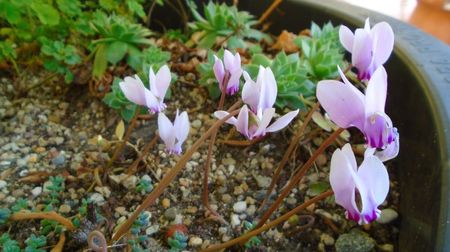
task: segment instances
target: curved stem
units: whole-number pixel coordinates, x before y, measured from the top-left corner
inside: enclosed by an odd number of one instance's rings
[[[142,152],[138,158],[128,167],[127,174],[130,175],[135,171],[139,163],[148,153],[156,144],[158,139],[159,134],[155,134],[155,135],[151,141],[145,146]]]
[[[89,248],[96,252],[107,252],[107,244],[106,240],[104,236],[100,231],[97,230],[91,231],[88,236],[88,242]],[[95,239],[101,244],[98,245],[95,240]]]
[[[203,134],[186,152],[179,160],[175,166],[162,178],[159,184],[146,198],[127,221],[120,226],[116,233],[113,234],[112,241],[115,241],[119,239],[128,232],[134,222],[143,210],[147,208],[163,193],[165,188],[173,181],[184,166],[193,154],[210,135],[227,120],[233,116],[237,115],[239,112],[239,110],[234,110],[228,115],[222,119],[215,122],[208,131]]]
[[[226,248],[239,243],[247,241],[248,239],[274,227],[289,219],[293,215],[304,209],[308,206],[319,201],[324,199],[332,195],[333,191],[329,190],[307,201],[293,209],[287,213],[261,227],[255,229],[239,237],[221,244],[211,246],[206,249],[200,252],[208,252],[219,251]]]
[[[68,219],[64,217],[53,211],[49,212],[18,212],[11,215],[10,218],[11,220],[16,221],[32,219],[45,219],[54,220],[65,226],[67,230],[72,231],[76,228],[75,227],[72,222]]]
[[[277,199],[265,213],[264,213],[256,227],[258,228],[263,226],[265,222],[269,219],[271,215],[280,205],[283,201],[285,197],[289,194],[293,187],[298,184],[298,183],[303,177],[306,172],[312,165],[318,156],[340,135],[344,129],[339,128],[322,143],[320,147],[316,150],[305,164],[299,169],[300,167],[296,168],[297,172],[293,177],[288,184],[283,190]]]
[[[307,115],[307,116],[304,121],[297,133],[292,140],[282,159],[278,165],[276,169],[271,182],[265,196],[263,201],[258,209],[262,209],[267,201],[280,177],[281,172],[285,166],[287,162],[291,156],[295,148],[298,144],[302,136],[307,125],[311,119],[314,112],[315,111],[319,108],[320,104],[321,103],[317,102],[313,106]]]
[[[58,243],[52,248],[50,252],[59,252],[63,251],[63,249],[65,242],[66,236],[65,238],[65,233],[61,233]]]

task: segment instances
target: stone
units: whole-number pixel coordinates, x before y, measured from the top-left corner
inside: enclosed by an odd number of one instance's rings
[[[325,245],[330,246],[334,245],[335,241],[335,240],[332,236],[328,235],[330,234],[322,233],[320,237],[320,239]]]
[[[42,187],[36,187],[32,189],[31,192],[34,197],[35,197],[39,196],[42,192]]]
[[[104,204],[105,202],[105,200],[102,194],[98,193],[94,193],[90,196],[90,200],[97,205],[99,205],[99,206]]]
[[[7,186],[7,182],[3,180],[0,180],[0,190],[6,187]]]
[[[164,212],[164,217],[168,220],[173,220],[175,219],[177,214],[178,214],[178,212],[177,208],[173,207],[169,208]]]
[[[373,250],[375,246],[375,241],[371,238],[365,233],[356,229],[354,229],[348,233],[340,235],[335,243],[335,247],[337,252],[369,252]]]
[[[229,204],[231,202],[232,198],[229,194],[223,194],[222,197],[222,201],[227,204]]]
[[[398,218],[398,214],[395,210],[390,208],[387,208],[382,210],[380,216],[376,221],[380,223],[385,224],[389,223],[397,219]]]
[[[66,204],[63,204],[59,207],[58,212],[63,213],[69,213],[71,211],[71,207],[70,206]]]
[[[161,202],[161,203],[163,207],[164,208],[166,209],[170,207],[170,200],[168,198],[164,198]]]
[[[259,188],[268,188],[271,182],[271,178],[269,177],[259,175],[255,175],[254,177]]]
[[[234,214],[232,214],[231,217],[231,223],[232,227],[236,227],[240,225],[241,222],[238,215]]]
[[[246,211],[247,207],[247,203],[244,201],[238,201],[240,202],[236,202],[233,206],[233,209],[235,213],[241,213],[245,211]]]
[[[190,238],[188,243],[189,245],[190,246],[195,247],[200,246],[203,242],[203,241],[200,237],[196,236],[194,236]]]
[[[394,250],[394,245],[392,244],[381,244],[383,245],[379,245],[376,247],[380,250],[378,251],[387,252],[393,252]]]
[[[150,236],[151,235],[152,235],[158,232],[159,230],[159,225],[153,225],[149,227],[145,230],[146,235]]]

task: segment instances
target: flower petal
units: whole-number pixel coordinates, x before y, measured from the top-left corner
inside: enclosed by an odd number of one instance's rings
[[[275,114],[275,109],[273,108],[268,108],[264,110],[262,114],[262,118],[260,120],[258,124],[258,127],[254,135],[255,136],[257,137],[265,135],[267,126],[268,126],[272,119],[274,114]]]
[[[214,55],[215,61],[215,62],[213,66],[213,70],[216,78],[219,83],[220,90],[221,88],[222,90],[223,83],[223,79],[225,75],[225,71],[223,63],[219,58]]]
[[[280,130],[287,126],[297,115],[299,112],[298,108],[297,110],[293,111],[290,112],[284,115],[279,118],[266,129],[266,132],[275,132]]]
[[[239,132],[245,136],[245,137],[249,138],[248,129],[248,119],[249,113],[248,109],[246,105],[244,105],[241,109],[238,115],[237,120],[235,125],[238,132]]]
[[[146,89],[144,85],[137,75],[136,74],[135,78],[129,77],[125,77],[124,81],[120,82],[119,85],[126,98],[132,102],[139,105],[144,106],[146,105],[146,100],[144,92]]]
[[[165,143],[166,147],[168,150],[172,150],[174,148],[175,142],[175,138],[176,138],[175,134],[174,126],[164,113],[159,113],[158,116],[158,128],[160,137],[163,141]]]
[[[375,65],[378,66],[384,64],[392,53],[394,44],[394,35],[393,31],[391,27],[388,23],[384,22],[377,23],[372,29],[371,33],[373,41],[373,54]]]
[[[376,70],[369,81],[366,92],[365,104],[366,106],[365,111],[366,117],[376,113],[384,113],[386,99],[387,93],[387,74],[383,66],[379,66]]]
[[[256,84],[250,77],[246,71],[244,71],[243,74],[246,81],[243,87],[242,92],[242,99],[244,103],[249,105],[252,111],[256,113],[257,112],[259,100],[261,86]]]
[[[222,111],[223,110],[219,111],[215,111],[214,113],[214,116],[220,120],[221,119],[225,117],[229,114],[227,111]],[[232,117],[230,118],[225,122],[229,124],[236,125],[237,121],[238,120],[234,117]]]
[[[187,112],[185,111],[178,115],[178,111],[177,110],[177,115],[174,122],[174,128],[176,137],[179,143],[180,143],[184,142],[187,138],[189,132],[190,126],[190,124]]]
[[[387,146],[384,150],[380,151],[376,151],[374,155],[376,156],[383,162],[387,161],[394,158],[398,155],[400,146],[399,137],[399,135],[396,128],[393,128],[393,130],[395,137],[394,141],[387,145]]]
[[[261,109],[272,108],[275,102],[277,95],[277,84],[274,75],[272,71],[269,67],[267,67],[264,72],[263,83],[262,82],[263,88],[261,88],[262,94],[260,100],[260,107]]]
[[[372,41],[368,32],[363,29],[357,29],[355,32],[352,51],[352,63],[361,73],[367,70],[372,62]]]
[[[167,65],[163,65],[158,71],[156,75],[156,81],[153,87],[154,88],[152,91],[159,99],[163,100],[171,81],[171,75],[169,67]]]
[[[242,69],[238,69],[237,71],[233,72],[231,72],[230,78],[227,85],[227,94],[232,95],[233,95],[238,92],[239,88],[240,80],[240,78],[242,74]]]
[[[365,111],[364,104],[364,100],[361,99],[362,93],[352,86],[335,80],[325,80],[319,82],[317,86],[317,99],[333,121],[340,127],[345,128],[352,126],[358,127],[362,131],[364,127]]]
[[[364,182],[367,193],[366,197],[361,196],[362,203],[362,207],[361,214],[367,222],[371,222],[377,218],[379,214],[378,206],[385,200],[389,190],[389,177],[386,169],[382,162],[378,158],[374,156],[366,156],[363,162],[359,168],[357,173],[359,178]]]
[[[359,216],[359,211],[356,205],[355,198],[355,191],[356,185],[354,179],[356,167],[353,166],[349,160],[347,155],[342,150],[338,149],[333,153],[331,160],[330,169],[330,183],[335,195],[335,201],[347,210],[349,216]]]
[[[155,96],[150,90],[146,89],[144,90],[146,101],[146,106],[150,109],[152,113],[157,113],[163,110],[164,108],[164,104],[161,104]]]
[[[342,45],[347,51],[351,53],[353,49],[353,45],[354,35],[352,31],[347,27],[343,25],[341,25],[339,31],[339,38]]]

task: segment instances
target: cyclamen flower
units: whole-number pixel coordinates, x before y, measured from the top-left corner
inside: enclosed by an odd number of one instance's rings
[[[276,100],[277,94],[277,84],[272,71],[269,67],[265,68],[260,65],[256,83],[251,79],[247,72],[244,71],[244,77],[246,81],[243,87],[242,94],[242,98],[243,102],[249,105],[251,110],[255,113],[259,113],[263,111],[268,108],[272,108]]]
[[[237,118],[232,117],[226,121],[226,122],[235,126],[238,132],[245,136],[247,139],[252,140],[252,139],[264,136],[267,132],[275,132],[280,130],[287,126],[299,112],[298,110],[290,112],[281,117],[269,126],[270,123],[275,113],[275,108],[267,108],[262,112],[258,115],[248,109],[247,105],[244,105],[241,109],[239,114]],[[217,111],[213,114],[219,119],[221,119],[228,115],[229,113],[225,111]]]
[[[394,34],[392,29],[388,23],[384,22],[377,23],[371,30],[370,26],[369,19],[366,19],[364,28],[360,28],[356,29],[354,35],[348,27],[342,25],[340,26],[339,35],[341,43],[346,50],[352,54],[352,63],[358,70],[358,78],[361,80],[369,80],[376,69],[387,61],[393,49],[394,41]]]
[[[378,207],[385,199],[389,190],[389,179],[387,171],[384,165],[377,157],[373,155],[373,149],[367,149],[364,160],[358,169],[356,160],[350,144],[345,144],[342,150],[338,149],[332,155],[330,171],[330,183],[335,195],[335,201],[340,205],[346,209],[346,217],[359,223],[360,224],[369,223],[375,220],[379,217],[381,212]],[[360,201],[360,208],[356,202],[356,191],[359,195]]]
[[[343,82],[335,80],[328,80],[320,81],[317,86],[317,98],[331,119],[341,128],[356,127],[364,134],[368,145],[373,148],[380,148],[384,149],[389,148],[389,152],[384,153],[386,160],[395,157],[398,153],[399,144],[398,143],[398,134],[396,128],[393,127],[391,119],[384,112],[387,93],[387,73],[381,65],[374,73],[367,86],[366,95],[362,93],[349,82],[338,66],[338,69]],[[390,153],[391,156],[385,156]]]
[[[120,87],[126,98],[138,105],[149,107],[148,108],[151,113],[157,113],[162,111],[167,107],[163,101],[171,80],[171,76],[170,71],[167,65],[163,65],[159,70],[156,75],[150,67],[149,76],[149,83],[150,89],[147,89],[144,85],[141,79],[135,74],[135,78],[129,77],[125,77],[124,81],[119,83]]]
[[[226,84],[226,94],[233,95],[238,92],[239,88],[239,84],[241,75],[242,75],[241,60],[239,53],[237,53],[233,56],[231,52],[227,50],[224,50],[224,62],[214,55],[215,61],[213,68],[215,76],[219,83],[220,90],[222,90],[224,85]]]
[[[159,113],[158,118],[158,124],[159,134],[161,138],[164,142],[166,146],[166,150],[171,154],[175,154],[179,155],[182,151],[181,145],[187,138],[190,128],[190,124],[187,112],[182,112],[184,113],[179,114],[177,109],[175,120],[173,124],[164,113]]]

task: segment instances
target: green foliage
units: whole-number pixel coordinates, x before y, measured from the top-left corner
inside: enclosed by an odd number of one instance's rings
[[[49,192],[49,197],[50,197],[47,201],[49,205],[55,204],[59,203],[59,197],[60,193],[64,191],[64,178],[61,176],[50,176],[49,180],[50,182],[50,186],[49,184],[46,188]]]
[[[168,29],[164,36],[168,39],[171,40],[177,40],[183,43],[187,41],[188,41],[188,37],[179,29]]]
[[[12,212],[19,212],[20,210],[27,209],[28,207],[28,202],[27,200],[23,198],[19,198],[11,208]]]
[[[303,36],[297,37],[294,41],[301,49],[303,58],[305,59],[304,66],[306,68],[311,79],[315,82],[325,79],[332,79],[338,77],[337,65],[341,65],[341,68],[345,68],[344,63],[344,51],[340,43],[338,27],[333,27],[332,23],[327,23],[321,28],[313,22],[311,28],[311,37]]]
[[[11,214],[11,211],[7,208],[0,208],[0,225],[2,225],[6,223],[8,219]]]
[[[319,181],[312,184],[308,187],[307,195],[308,193],[308,195],[313,197],[318,195],[324,192],[330,188],[330,187],[329,183]]]
[[[13,60],[17,57],[14,47],[13,49],[13,44],[11,41],[7,40],[3,41],[0,41],[0,61],[4,60],[4,59],[9,60]]]
[[[140,51],[140,46],[145,45],[150,45],[151,41],[147,38],[152,34],[151,31],[139,24],[131,22],[131,21],[124,17],[115,15],[108,16],[104,13],[99,11],[94,14],[95,18],[91,24],[95,32],[101,37],[93,42],[95,55],[93,67],[93,72],[94,76],[99,77],[105,72],[108,62],[114,65],[123,59],[129,53],[128,60],[135,58]]]
[[[254,18],[254,16],[245,11],[240,11],[234,6],[229,6],[224,3],[222,4],[214,3],[211,1],[206,5],[204,7],[204,17],[197,10],[196,4],[193,1],[189,0],[187,2],[195,20],[195,21],[189,24],[189,26],[193,32],[201,32],[202,35],[199,42],[198,46],[204,48],[210,48],[214,46],[218,37],[227,38],[227,47],[232,49],[235,48],[246,48],[246,44],[243,38],[258,40],[264,39],[271,40],[266,34],[250,27],[258,22]]]
[[[188,236],[180,232],[176,231],[173,235],[173,236],[168,238],[168,242],[170,249],[169,251],[172,252],[177,252],[182,250],[187,247],[187,244]]]
[[[18,242],[14,240],[11,239],[7,233],[4,233],[0,238],[0,246],[2,247],[2,251],[5,252],[20,252],[20,248]]]
[[[44,60],[44,67],[49,71],[58,73],[63,75],[66,83],[70,83],[73,79],[73,74],[69,68],[69,66],[77,65],[81,63],[81,59],[77,52],[77,49],[72,45],[67,45],[61,41],[51,41],[45,38],[41,40],[42,45],[41,50]]]
[[[141,51],[136,51],[130,52],[127,63],[137,72],[142,71],[148,73],[150,67],[153,67],[153,70],[158,69],[169,61],[171,57],[171,52],[164,51],[159,48],[155,46],[151,46]]]
[[[25,252],[44,252],[47,250],[41,248],[47,244],[46,237],[44,236],[40,236],[36,237],[33,233],[25,242],[27,245],[25,249]]]
[[[132,246],[132,251],[138,252],[149,251],[143,249],[140,244],[141,244],[147,240],[147,236],[145,235],[140,235],[145,229],[149,224],[149,220],[150,216],[147,212],[142,212],[133,224],[130,230],[135,239],[132,239],[128,240],[128,244]]]
[[[210,50],[208,53],[207,62],[199,64],[196,68],[200,75],[200,77],[199,81],[200,85],[205,86],[207,89],[211,98],[216,99],[220,97],[221,91],[219,87],[218,82],[215,77],[213,69],[214,63],[215,61],[214,56],[214,52]],[[223,58],[223,53],[224,53],[223,49],[222,49],[217,52],[216,56],[219,58]]]
[[[283,51],[276,55],[273,60],[262,54],[254,54],[251,60],[251,63],[245,67],[252,79],[256,79],[260,65],[266,67],[270,67],[274,74],[276,81],[277,81],[278,91],[276,102],[276,107],[283,108],[287,106],[295,109],[298,108],[305,108],[305,105],[302,101],[301,97],[309,97],[315,95],[315,85],[307,76],[307,71],[303,66],[302,61],[297,52],[289,55],[288,55]]]

